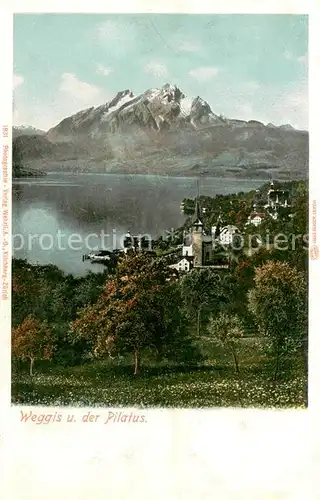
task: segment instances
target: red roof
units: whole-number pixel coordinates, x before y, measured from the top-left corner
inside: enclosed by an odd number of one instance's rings
[[[265,217],[265,214],[263,213],[254,212],[250,214],[250,217],[255,217],[257,216],[263,218]]]

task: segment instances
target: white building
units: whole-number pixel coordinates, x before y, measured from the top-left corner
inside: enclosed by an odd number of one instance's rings
[[[188,245],[183,245],[182,250],[182,254],[184,257],[189,256],[194,256],[193,249],[193,248],[192,244]]]
[[[266,216],[264,213],[260,212],[253,212],[249,215],[247,224],[252,224],[256,226],[256,227],[260,225]]]
[[[289,190],[275,189],[273,181],[272,183],[271,181],[270,186],[268,192],[268,200],[266,205],[265,206],[266,209],[276,209],[279,207],[283,207],[287,208],[290,207],[289,200]]]
[[[229,225],[224,227],[223,227],[219,230],[217,226],[213,226],[212,229],[212,234],[213,240],[217,241],[223,245],[228,245],[232,244],[235,234],[239,234],[239,231],[237,227],[233,225]]]
[[[191,260],[192,259],[182,258],[178,263],[169,265],[170,268],[175,269],[179,271],[183,271],[187,272],[190,271],[191,267],[192,267]]]
[[[193,249],[192,245],[188,246],[183,246],[183,251],[182,255],[185,256],[193,256]]]

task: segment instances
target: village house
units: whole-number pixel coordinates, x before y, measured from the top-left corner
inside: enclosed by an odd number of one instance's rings
[[[288,213],[291,206],[289,202],[290,196],[288,190],[276,189],[272,180],[267,194],[267,203],[263,207],[264,211],[259,211],[256,204],[253,205],[253,210],[250,214],[247,221],[246,225],[252,224],[256,226],[256,227],[260,225],[264,219],[268,216],[275,220],[279,219],[280,213],[286,212],[290,216]]]
[[[258,212],[254,211],[249,215],[246,225],[252,224],[257,227],[258,226],[260,225],[265,218],[266,216],[266,214],[262,212]]]
[[[230,245],[234,242],[234,237],[236,234],[240,234],[239,229],[234,225],[228,225],[224,227],[220,228],[218,223],[217,225],[212,227],[212,238],[217,242],[218,242],[223,245]]]
[[[170,269],[174,269],[180,272],[186,272],[190,271],[193,266],[193,257],[188,256],[190,257],[185,257],[181,259],[181,260],[174,264],[169,265]]]

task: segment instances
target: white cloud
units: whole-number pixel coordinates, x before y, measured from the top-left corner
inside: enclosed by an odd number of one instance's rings
[[[255,88],[257,83],[252,81],[239,83],[237,80],[222,81],[219,77],[204,88],[200,95],[209,103],[213,111],[217,114],[222,114],[229,118],[234,118],[246,120],[257,120],[266,124],[271,122],[278,126],[287,123],[298,129],[308,129],[308,82],[306,78],[296,82],[291,82],[285,86],[270,85],[266,85],[260,82],[259,88],[255,91],[249,91],[250,87]]]
[[[285,50],[284,55],[285,59],[290,60],[294,60],[295,58],[292,53],[293,52],[288,51],[290,50]]]
[[[18,87],[23,84],[24,80],[23,76],[19,75],[14,73],[13,76],[13,90],[14,90]]]
[[[31,102],[25,99],[23,95],[17,94],[14,104],[14,111],[13,120],[15,125],[31,125],[41,129],[46,130],[57,124],[63,119],[82,110],[93,106],[97,106],[106,102],[113,96],[107,91],[89,83],[81,80],[73,73],[62,73],[59,85],[55,97],[49,101],[39,101],[36,96]]]
[[[251,103],[244,103],[240,104],[236,104],[234,107],[234,113],[233,118],[237,118],[237,119],[249,121],[249,120],[253,119],[254,112]]]
[[[200,67],[190,70],[188,74],[192,77],[198,80],[203,82],[211,79],[215,77],[219,72],[219,68],[210,66],[206,67]]]
[[[306,66],[308,66],[308,55],[307,53],[305,54],[304,55],[297,58],[298,62]]]
[[[100,63],[96,63],[96,73],[100,74],[104,76],[108,76],[113,72],[113,68],[107,67],[106,67]]]
[[[276,103],[276,108],[279,106],[282,116],[281,123],[288,123],[295,127],[308,129],[308,85],[307,81],[304,81],[292,91],[283,97],[279,103]]]
[[[304,65],[307,66],[308,62],[308,55],[306,52],[304,55],[300,56],[296,56],[291,52],[289,50],[285,50],[284,55],[285,59],[292,61],[294,61]]]
[[[197,42],[189,40],[180,40],[178,39],[175,43],[175,49],[179,51],[180,52],[186,52],[193,53],[198,52],[201,50],[201,46]]]
[[[276,125],[289,124],[298,129],[308,129],[308,86],[307,81],[302,81],[294,88],[288,92],[278,89],[269,89],[266,87],[261,87],[261,93],[258,101],[251,102],[235,105],[234,109],[239,118],[247,120],[254,119],[261,121],[266,124],[270,122]]]
[[[166,65],[158,61],[151,61],[143,67],[145,72],[154,76],[160,77],[164,77],[168,76],[168,71]]]
[[[59,87],[59,91],[68,95],[78,101],[83,102],[87,102],[96,101],[101,94],[101,90],[97,87],[93,85],[86,82],[79,80],[74,74],[70,73],[63,73],[61,76],[61,81]]]

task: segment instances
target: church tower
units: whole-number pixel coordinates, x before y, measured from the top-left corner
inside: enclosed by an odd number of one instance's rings
[[[203,265],[203,224],[200,213],[200,207],[198,197],[196,200],[195,210],[192,223],[192,244],[194,260],[194,267],[198,267]]]

